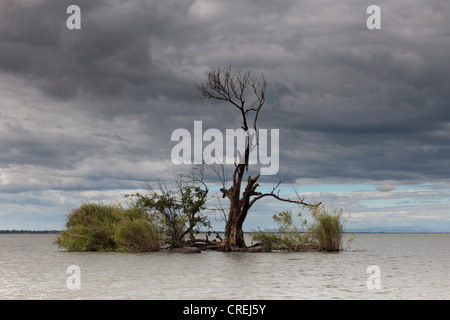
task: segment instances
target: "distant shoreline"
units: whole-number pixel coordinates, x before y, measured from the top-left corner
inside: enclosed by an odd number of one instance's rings
[[[351,231],[347,231],[343,233],[346,234],[450,234],[450,232],[423,232],[417,231],[419,232],[410,231],[412,232],[402,231],[357,231],[353,232]],[[0,230],[0,234],[58,234],[63,230],[16,230],[12,229],[14,230]],[[246,234],[250,234],[254,232],[249,231],[251,232],[243,232]]]
[[[0,230],[0,234],[58,234],[62,231],[58,230],[16,230],[12,229],[14,230]]]

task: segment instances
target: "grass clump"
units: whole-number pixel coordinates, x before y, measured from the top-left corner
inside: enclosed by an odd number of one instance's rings
[[[120,205],[108,205],[100,203],[85,203],[70,212],[66,224],[66,230],[63,230],[55,240],[55,244],[65,248],[68,251],[148,251],[159,250],[159,231],[155,224],[150,220],[145,211],[135,207],[128,208],[124,208]]]
[[[327,211],[323,205],[309,207],[310,213],[314,220],[313,224],[309,225],[306,220],[302,220],[301,213],[298,213],[300,224],[296,223],[290,210],[282,212],[273,216],[274,221],[279,225],[278,230],[274,231],[264,230],[259,229],[253,233],[252,238],[256,241],[268,246],[273,250],[302,251],[310,251],[314,250],[325,251],[342,251],[342,237],[344,229],[342,209],[335,209],[331,212]]]
[[[342,217],[343,211],[342,209],[335,209],[331,212],[328,212],[323,205],[311,208],[311,214],[315,221],[308,229],[307,231],[315,242],[318,250],[329,251],[342,251],[342,238],[344,229]]]
[[[289,210],[282,212],[277,215],[273,215],[273,220],[279,225],[278,230],[274,231],[264,230],[259,229],[252,234],[252,239],[264,245],[268,246],[273,250],[303,251],[311,250],[313,244],[309,238],[305,233],[307,221],[301,219],[301,213],[297,214],[300,221],[300,227],[293,218],[292,212]]]
[[[159,234],[154,225],[148,221],[143,219],[139,219],[137,220],[129,220],[119,225],[116,234],[115,238],[119,248],[123,251],[155,251],[159,250],[160,246],[159,242]]]

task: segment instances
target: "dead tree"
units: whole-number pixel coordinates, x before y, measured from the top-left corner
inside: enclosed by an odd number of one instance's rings
[[[260,112],[265,102],[266,87],[267,85],[264,75],[256,80],[252,77],[251,71],[243,72],[239,70],[234,70],[230,67],[223,68],[212,68],[207,73],[207,82],[197,86],[203,98],[217,100],[227,102],[237,109],[241,116],[242,124],[241,128],[247,133],[250,129],[254,129],[256,136],[256,145],[259,145],[258,138],[257,123]],[[222,198],[228,198],[230,203],[229,211],[227,216],[224,237],[221,250],[226,251],[231,251],[240,248],[245,248],[246,246],[242,227],[249,211],[255,202],[265,197],[272,197],[281,201],[303,205],[310,206],[310,204],[304,202],[304,198],[297,196],[296,200],[289,199],[279,196],[277,189],[283,181],[281,179],[274,187],[271,192],[263,193],[257,191],[258,185],[259,174],[253,177],[249,175],[246,181],[244,181],[244,173],[248,172],[250,148],[254,145],[249,140],[252,135],[248,134],[244,157],[244,161],[240,161],[236,163],[232,176],[231,186],[227,187],[224,175],[222,181],[223,186],[220,190],[222,193]],[[242,186],[243,182],[246,183],[245,187]]]

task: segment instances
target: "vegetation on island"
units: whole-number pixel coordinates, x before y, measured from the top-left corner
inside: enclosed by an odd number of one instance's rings
[[[67,218],[66,227],[68,229],[61,231],[54,243],[64,248],[68,251],[153,251],[160,249],[160,236],[158,227],[152,220],[145,211],[138,207],[134,206],[129,208],[125,208],[120,205],[112,205],[90,202],[92,203],[84,203],[79,207],[71,211]]]
[[[195,236],[205,229],[209,229],[210,223],[208,216],[200,212],[205,209],[205,204],[207,199],[208,191],[207,187],[201,188],[200,186],[184,185],[182,182],[182,174],[175,178],[176,186],[170,188],[164,183],[159,183],[157,188],[149,187],[147,193],[139,193],[128,195],[126,197],[133,199],[135,206],[146,212],[151,219],[156,225],[160,233],[160,238],[162,246],[170,248],[177,248],[185,246],[188,241],[195,242]]]
[[[258,229],[252,236],[253,240],[268,246],[272,250],[303,251],[317,250],[322,251],[342,251],[342,237],[344,232],[343,209],[335,209],[331,212],[327,211],[324,205],[319,206],[312,206],[308,207],[314,222],[309,225],[306,219],[302,219],[302,212],[297,213],[299,222],[296,222],[291,211],[285,211],[273,216],[273,220],[277,223],[279,227],[276,231]]]
[[[194,236],[211,226],[207,216],[201,212],[205,207],[209,188],[189,183],[186,175],[175,175],[175,187],[170,187],[161,182],[155,187],[148,185],[148,192],[131,194],[125,196],[129,201],[129,207],[125,208],[120,205],[108,205],[100,203],[85,203],[73,210],[68,216],[66,227],[55,240],[55,244],[65,248],[69,251],[153,251],[162,248],[174,249],[184,247],[199,242]],[[203,244],[216,245],[215,241],[203,240]]]
[[[207,215],[197,215],[204,206],[204,190],[196,189],[192,190],[187,189],[184,200],[190,204],[186,211],[182,211],[183,204],[166,195],[160,194],[147,195],[137,194],[130,196],[137,197],[137,201],[128,209],[120,205],[111,205],[100,203],[83,203],[79,208],[73,209],[67,218],[66,230],[61,231],[54,243],[69,251],[117,251],[124,252],[147,251],[157,251],[163,248],[172,249],[185,247],[198,246],[209,249],[220,249],[222,243],[216,240],[198,239],[195,236],[202,231],[202,227],[211,226]],[[252,239],[258,243],[253,247],[265,247],[267,252],[271,250],[294,251],[342,251],[342,236],[344,231],[342,210],[334,210],[330,213],[322,205],[308,208],[314,221],[311,225],[298,213],[297,222],[291,211],[285,211],[273,216],[274,221],[279,225],[277,230],[258,229],[252,233]]]

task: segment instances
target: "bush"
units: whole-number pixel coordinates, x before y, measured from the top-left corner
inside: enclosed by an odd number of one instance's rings
[[[207,199],[208,189],[203,189],[199,187],[185,186],[181,185],[181,181],[177,181],[177,186],[170,188],[163,183],[159,183],[158,189],[153,189],[150,185],[148,194],[143,194],[137,193],[126,196],[133,198],[136,206],[149,213],[153,219],[158,222],[163,235],[163,240],[164,244],[171,248],[175,248],[184,246],[187,235],[191,240],[195,238],[195,234],[198,234],[202,228],[210,228],[209,216],[201,214],[201,210],[205,209],[205,204]]]
[[[107,205],[100,203],[84,203],[78,208],[72,210],[68,217],[66,224],[66,230],[63,230],[55,240],[55,243],[61,247],[65,247],[67,251],[138,251],[159,250],[159,236],[157,227],[149,220],[145,211],[133,207],[126,209],[119,205]]]
[[[301,213],[298,214],[301,223],[300,227],[297,225],[292,216],[292,212],[288,210],[273,216],[273,219],[279,226],[278,230],[274,232],[267,230],[264,231],[260,229],[253,233],[252,238],[254,240],[268,246],[273,250],[305,251],[313,249],[312,244],[307,234],[304,233],[306,225],[306,220],[301,220]]]
[[[124,222],[119,225],[115,235],[115,239],[118,246],[121,251],[155,251],[159,250],[159,234],[155,226],[151,224],[148,220],[142,219],[138,219],[136,220],[129,220]]]
[[[311,213],[316,222],[309,227],[308,231],[313,239],[317,242],[317,249],[327,251],[342,251],[342,240],[343,230],[342,215],[343,209],[334,209],[331,213],[327,211],[323,205],[311,208]]]
[[[342,236],[343,232],[342,209],[334,209],[332,213],[328,212],[323,205],[315,206],[308,207],[314,220],[314,224],[308,226],[306,220],[301,220],[301,213],[298,214],[301,224],[300,228],[293,219],[291,211],[285,211],[273,216],[274,221],[280,226],[277,231],[262,230],[258,229],[252,236],[254,240],[268,246],[273,250],[306,251],[310,250],[337,251],[342,250]]]

